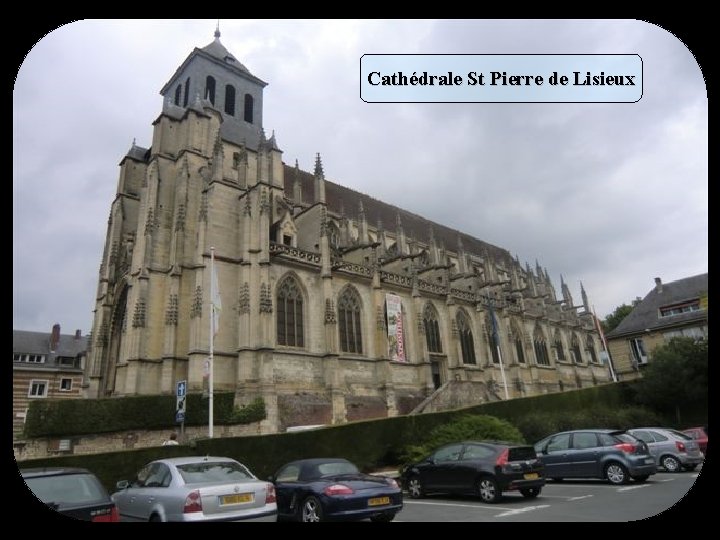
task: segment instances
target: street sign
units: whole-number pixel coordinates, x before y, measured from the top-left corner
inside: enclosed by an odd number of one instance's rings
[[[186,410],[186,400],[187,380],[177,381],[176,390],[176,423],[180,423],[184,422]]]

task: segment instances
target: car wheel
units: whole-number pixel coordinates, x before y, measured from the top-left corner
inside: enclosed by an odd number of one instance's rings
[[[624,484],[628,482],[628,473],[626,468],[621,464],[616,462],[612,462],[605,466],[605,478],[612,484],[619,485]]]
[[[311,496],[304,500],[301,510],[301,522],[318,522],[323,521],[323,512],[321,502],[315,497]]]
[[[541,487],[534,487],[532,488],[526,488],[520,489],[521,494],[526,498],[535,498],[539,495],[541,491]]]
[[[418,499],[423,498],[425,494],[423,486],[419,476],[412,476],[408,481],[407,488],[411,498]]]
[[[149,522],[160,522],[162,521],[159,515],[157,514],[152,514],[149,519]]]
[[[666,471],[671,473],[678,472],[681,466],[680,462],[675,457],[671,456],[663,456],[661,459],[661,463],[663,467]]]
[[[638,483],[644,483],[649,477],[649,475],[637,475],[639,476],[634,476],[632,477],[635,482]]]
[[[501,497],[501,491],[495,479],[491,477],[487,476],[480,479],[477,484],[477,492],[483,503],[495,503],[499,501]]]
[[[694,465],[683,465],[683,469],[688,472],[696,470],[697,464],[692,464]]]
[[[381,514],[374,516],[373,516],[369,519],[373,522],[390,522],[394,519],[396,514],[394,513],[383,513],[385,514]]]

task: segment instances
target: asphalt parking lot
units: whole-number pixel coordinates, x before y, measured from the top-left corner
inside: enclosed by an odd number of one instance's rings
[[[658,516],[675,506],[686,508],[690,501],[698,501],[697,493],[691,494],[686,501],[682,500],[691,489],[702,489],[703,481],[694,486],[702,472],[667,473],[661,472],[650,477],[645,483],[639,484],[632,482],[623,486],[615,486],[600,480],[568,480],[558,483],[549,481],[537,499],[525,499],[518,493],[511,492],[505,495],[499,504],[487,505],[472,497],[446,496],[430,496],[420,500],[412,499],[406,493],[404,499],[405,507],[396,518],[396,522],[625,522],[641,520]]]

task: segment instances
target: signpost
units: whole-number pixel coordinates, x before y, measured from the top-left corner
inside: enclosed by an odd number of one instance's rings
[[[184,436],[184,425],[186,410],[187,380],[177,381],[176,388],[176,407],[175,422],[181,424],[181,437]]]

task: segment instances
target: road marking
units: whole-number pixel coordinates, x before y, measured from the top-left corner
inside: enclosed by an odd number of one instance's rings
[[[513,509],[494,516],[495,517],[503,517],[512,516],[523,513],[540,509],[549,507],[551,505],[535,505],[537,506],[532,506],[521,508]]]
[[[631,486],[620,488],[616,491],[620,492],[649,487],[649,484],[642,484],[644,485],[639,485]]]
[[[591,495],[576,496],[576,497],[569,498],[570,501],[580,500],[583,499],[590,498],[594,496],[594,495],[589,494]]]
[[[513,508],[506,507],[492,506],[485,506],[468,504],[448,503],[425,502],[413,501],[404,501],[403,500],[404,504],[417,505],[434,505],[441,506],[464,507],[482,509],[495,510],[499,509],[504,510],[513,510]]]
[[[670,482],[675,480],[675,478],[670,478],[666,479],[658,480],[661,482]]]

